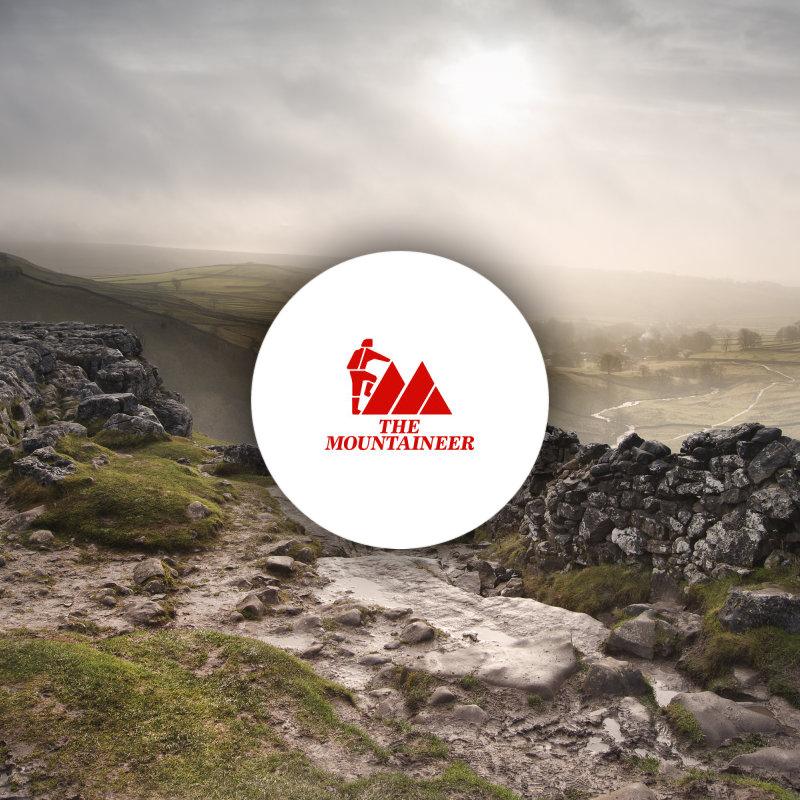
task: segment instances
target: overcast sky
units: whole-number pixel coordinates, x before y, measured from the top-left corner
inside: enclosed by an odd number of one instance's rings
[[[537,266],[639,269],[800,283],[797,250],[800,208],[800,4],[776,0],[519,0],[419,0],[394,2],[197,0],[148,1],[0,0],[0,233],[3,237],[149,244],[274,252],[351,253],[372,249],[419,248],[453,256]]]

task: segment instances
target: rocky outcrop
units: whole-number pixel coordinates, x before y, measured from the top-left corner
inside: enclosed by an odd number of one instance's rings
[[[752,628],[767,626],[782,627],[790,633],[800,634],[800,596],[776,587],[768,587],[757,589],[748,589],[733,587],[729,592],[724,606],[719,614],[719,619],[723,626],[735,633]]]
[[[213,445],[207,448],[219,454],[224,462],[243,467],[256,474],[265,475],[269,474],[267,467],[261,454],[258,448],[252,445],[246,444],[232,444],[228,445]]]
[[[678,454],[661,442],[645,440],[632,431],[613,448],[600,444],[581,445],[575,435],[549,426],[540,456],[524,487],[483,529],[496,536],[519,530],[527,547],[525,561],[544,571],[617,562],[655,568],[665,585],[671,581],[697,581],[744,572],[762,564],[770,554],[797,552],[800,541],[800,441],[782,435],[781,429],[746,422],[735,427],[694,433],[684,441]]]
[[[108,429],[143,435],[165,432],[185,436],[191,433],[191,415],[178,395],[164,389],[157,369],[142,356],[142,345],[139,339],[122,326],[67,322],[51,324],[26,322],[0,322],[0,459],[16,458],[22,451],[34,457],[26,466],[33,474],[38,471],[36,452],[53,445],[65,435],[85,436],[87,426],[104,426]]]

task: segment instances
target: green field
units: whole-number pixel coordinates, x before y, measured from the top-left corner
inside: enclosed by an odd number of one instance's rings
[[[287,267],[248,263],[183,269],[164,273],[97,278],[96,282],[109,292],[122,292],[127,299],[147,303],[151,309],[172,316],[235,345],[255,350],[259,346],[265,330],[291,296],[313,276],[313,272]]]

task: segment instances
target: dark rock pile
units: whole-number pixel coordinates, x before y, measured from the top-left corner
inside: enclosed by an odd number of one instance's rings
[[[615,448],[599,444],[580,445],[576,435],[549,426],[542,451],[528,480],[514,498],[486,527],[493,534],[521,531],[527,546],[526,561],[545,571],[610,563],[637,564],[655,568],[665,580],[696,582],[747,571],[765,563],[775,566],[797,549],[800,541],[800,441],[783,436],[780,429],[749,422],[727,429],[716,429],[689,435],[676,455],[663,443],[645,440],[631,432]]]
[[[179,395],[165,390],[157,369],[142,357],[142,345],[139,339],[122,326],[68,322],[51,324],[23,322],[0,322],[0,463],[14,460],[15,472],[48,486],[72,472],[69,460],[53,452],[53,445],[66,435],[87,436],[87,425],[136,435],[169,434],[189,436],[192,429],[192,417]]]

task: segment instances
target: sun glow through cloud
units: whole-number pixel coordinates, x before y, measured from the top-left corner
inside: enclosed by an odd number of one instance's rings
[[[542,96],[542,87],[529,58],[517,49],[476,52],[450,63],[442,69],[439,75],[439,84],[442,109],[450,123],[456,127],[469,132],[494,131],[499,132],[509,131],[530,120],[536,103]]]

